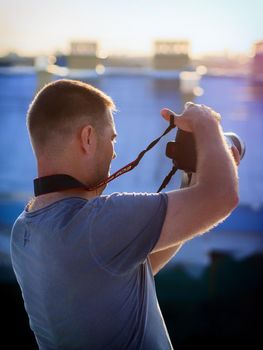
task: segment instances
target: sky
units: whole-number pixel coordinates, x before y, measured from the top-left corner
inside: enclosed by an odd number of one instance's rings
[[[158,39],[167,39],[171,40],[184,39],[191,41],[191,52],[192,56],[230,51],[236,53],[250,54],[254,42],[263,39],[263,0],[90,0],[57,0],[47,1],[31,0],[0,0],[0,55],[4,55],[10,51],[25,55],[52,54],[58,51],[68,53],[70,41],[94,40],[98,42],[101,55],[115,54],[138,55],[151,55],[153,51],[153,42]]]

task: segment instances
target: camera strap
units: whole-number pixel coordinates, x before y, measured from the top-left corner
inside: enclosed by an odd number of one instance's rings
[[[41,177],[34,179],[34,192],[35,196],[37,196],[49,193],[75,188],[83,188],[88,191],[92,191],[97,189],[105,185],[120,176],[134,169],[139,163],[145,154],[155,146],[160,140],[164,136],[168,133],[175,128],[174,121],[174,116],[170,114],[170,124],[168,128],[164,131],[162,135],[150,143],[146,149],[141,152],[135,160],[129,163],[117,171],[107,178],[93,186],[87,186],[71,176],[66,174],[56,174],[48,176]],[[174,165],[173,168],[164,180],[158,191],[159,192],[166,186],[177,169]]]

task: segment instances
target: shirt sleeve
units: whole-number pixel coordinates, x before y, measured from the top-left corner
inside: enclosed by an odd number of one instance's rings
[[[163,193],[115,193],[109,196],[105,196],[103,202],[97,212],[90,227],[90,249],[93,256],[99,264],[110,272],[117,274],[122,274],[128,272],[143,263],[158,241],[162,228],[166,213],[168,197]]]

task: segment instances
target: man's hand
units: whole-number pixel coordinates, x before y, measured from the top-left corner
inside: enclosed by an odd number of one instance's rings
[[[210,122],[216,122],[214,121],[220,122],[221,118],[220,114],[216,112],[209,107],[202,105],[194,104],[190,102],[186,102],[183,114],[179,115],[169,109],[165,108],[161,110],[161,114],[166,121],[170,121],[170,115],[174,115],[174,125],[183,130],[189,132],[194,132],[196,124],[204,125]]]

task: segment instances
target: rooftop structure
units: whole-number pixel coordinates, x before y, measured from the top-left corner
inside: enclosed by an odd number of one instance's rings
[[[185,40],[180,40],[182,41],[176,40],[178,41],[157,41],[154,43],[154,47],[153,68],[160,70],[184,70],[189,66],[190,62],[189,52],[190,48],[190,43]]]
[[[252,74],[253,80],[257,81],[258,82],[263,83],[263,40],[255,43],[253,47],[254,51],[252,65]]]
[[[76,42],[71,42],[70,47],[71,45],[71,52],[67,57],[67,65],[69,69],[95,69],[97,65],[99,62],[98,55],[97,57],[98,46],[97,42],[88,41],[80,42]]]

